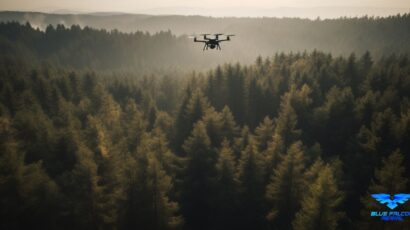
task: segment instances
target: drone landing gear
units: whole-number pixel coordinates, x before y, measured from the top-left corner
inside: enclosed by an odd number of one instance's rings
[[[208,45],[206,43],[203,48],[203,52],[205,49],[208,50]]]

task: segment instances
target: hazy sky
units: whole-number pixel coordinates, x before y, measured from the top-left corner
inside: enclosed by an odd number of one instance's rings
[[[242,9],[249,7],[256,9],[263,10],[281,7],[296,7],[300,8],[309,7],[361,7],[362,9],[371,8],[382,8],[377,10],[390,9],[391,12],[393,8],[397,9],[401,8],[406,10],[410,9],[410,0],[345,0],[341,1],[329,0],[0,0],[0,10],[17,10],[46,11],[50,12],[59,10],[97,12],[100,11],[116,11],[137,13],[148,12],[166,8],[172,13],[172,9],[184,9],[187,11],[200,8],[203,9],[216,10],[223,14],[224,9],[228,11],[235,8]]]

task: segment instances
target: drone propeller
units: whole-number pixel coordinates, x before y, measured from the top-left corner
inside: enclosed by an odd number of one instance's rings
[[[218,33],[213,35],[220,36],[218,35],[223,35],[223,33]]]
[[[225,35],[228,37],[234,36],[236,35],[232,34],[230,35]]]
[[[211,35],[209,34],[199,34],[202,36]]]

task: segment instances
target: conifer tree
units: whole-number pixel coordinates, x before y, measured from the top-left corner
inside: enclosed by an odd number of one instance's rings
[[[186,224],[187,228],[198,229],[208,229],[211,223],[210,217],[211,211],[211,197],[213,197],[214,191],[215,167],[216,160],[217,160],[215,151],[212,148],[210,139],[207,134],[206,130],[206,126],[201,120],[195,124],[191,134],[185,142],[183,147],[187,155],[186,164],[183,181],[184,181],[182,194],[181,198],[183,202],[182,211],[186,220]]]
[[[240,137],[236,138],[234,142],[233,149],[236,159],[239,159],[241,155],[241,151],[245,149],[247,147],[254,137],[250,131],[248,126],[244,126],[241,131]]]
[[[172,130],[174,125],[174,121],[173,117],[168,114],[168,113],[163,111],[159,111],[157,114],[156,119],[154,125],[154,129],[158,129],[161,130],[162,133],[164,133],[168,140],[171,140],[172,134]]]
[[[222,118],[220,114],[212,107],[205,112],[205,114],[202,119],[203,122],[206,126],[208,137],[209,137],[211,142],[211,146],[219,147],[222,141]]]
[[[285,153],[286,149],[283,143],[281,136],[278,135],[274,133],[271,139],[268,143],[268,147],[264,153],[264,157],[266,161],[265,182],[267,184],[271,178],[274,172],[274,170],[280,162],[280,161]]]
[[[252,139],[242,152],[238,164],[237,175],[237,179],[239,183],[240,195],[240,209],[239,213],[240,225],[239,229],[260,228],[264,226],[265,220],[263,217],[265,201],[263,202],[264,187],[263,183],[264,167],[263,157],[258,151],[254,140]]]
[[[258,144],[258,149],[261,153],[262,152],[266,150],[268,146],[268,142],[272,139],[272,136],[274,132],[274,127],[273,122],[267,115],[264,119],[255,130],[255,138]]]
[[[237,198],[238,184],[235,177],[236,170],[235,159],[232,151],[229,145],[229,142],[225,139],[223,142],[218,154],[218,160],[216,164],[216,191],[214,201],[215,206],[213,215],[215,216],[214,229],[226,229],[235,228],[235,224],[237,224]]]
[[[224,106],[224,107],[221,112],[221,128],[222,136],[232,143],[234,140],[234,138],[238,136],[240,131],[240,130],[235,120],[235,119],[228,106]]]
[[[128,150],[132,152],[135,150],[141,140],[142,136],[145,132],[148,126],[148,122],[144,119],[144,115],[142,111],[140,111],[134,100],[128,100],[125,106],[125,112],[122,119],[122,127],[124,127],[124,135],[127,139]]]
[[[132,159],[130,159],[126,171],[127,178],[125,184],[126,200],[125,200],[122,223],[124,229],[129,229],[140,228],[156,230],[179,228],[183,223],[182,217],[178,215],[179,205],[170,199],[170,193],[173,188],[172,178],[164,171],[160,162],[158,161],[154,152],[150,152],[145,148],[138,148],[138,154]]]
[[[295,219],[293,222],[293,229],[298,230],[308,229],[329,230],[333,230],[337,229],[339,220],[343,217],[344,213],[339,211],[338,208],[343,200],[343,196],[338,187],[338,183],[332,168],[330,165],[325,165],[320,171],[315,181],[309,185],[308,191],[303,200],[300,211],[296,215]],[[320,167],[320,162],[315,167]]]
[[[303,172],[305,167],[303,153],[302,144],[300,141],[291,145],[283,159],[276,169],[266,190],[266,197],[272,205],[272,208],[266,217],[273,225],[279,229],[290,229],[292,220],[294,219],[295,213],[299,210],[304,186]]]
[[[153,203],[152,208],[153,213],[153,217],[152,224],[157,227],[152,229],[172,229],[178,227],[182,225],[183,221],[182,217],[177,214],[179,207],[178,203],[170,201],[169,194],[172,188],[172,182],[171,177],[167,175],[165,171],[162,168],[160,163],[154,155],[150,155],[148,160],[147,181],[151,191]]]
[[[226,82],[226,78],[224,74],[221,66],[217,66],[214,72],[210,75],[208,79],[207,90],[207,95],[212,105],[219,111],[223,108],[227,101],[226,100],[227,89]]]
[[[258,81],[255,77],[254,77],[250,79],[246,88],[247,89],[246,94],[246,107],[247,121],[249,125],[253,130],[264,116],[263,111],[262,113],[263,108],[259,103],[263,98],[263,93]]]
[[[227,75],[228,98],[228,104],[230,109],[231,109],[234,116],[239,124],[244,124],[246,116],[245,105],[246,102],[245,97],[246,97],[245,92],[245,74],[238,62],[233,69],[230,65],[228,68]]]
[[[43,169],[40,162],[29,164],[25,164],[24,159],[24,154],[20,149],[19,143],[15,140],[15,131],[12,127],[9,118],[4,117],[0,117],[0,195],[2,198],[0,201],[0,228],[5,229],[50,228],[58,228],[57,222],[61,220],[58,211],[61,206],[58,202],[61,198],[57,184],[49,177]]]
[[[186,104],[182,106],[179,112],[180,113],[176,123],[175,146],[176,144],[177,150],[181,151],[185,149],[180,149],[184,142],[191,132],[194,124],[204,116],[206,112],[210,107],[210,106],[206,98],[200,90],[196,90],[190,95],[188,100]],[[180,154],[179,152],[176,154]]]
[[[280,111],[278,116],[275,120],[275,128],[274,133],[282,138],[282,140],[287,149],[290,145],[290,144],[296,141],[297,141],[301,134],[301,130],[297,129],[297,115],[290,102],[291,101],[283,97],[280,107]]]
[[[364,207],[361,213],[362,217],[362,222],[358,225],[362,229],[405,229],[410,227],[409,219],[391,226],[383,225],[380,224],[380,219],[371,217],[370,215],[370,211],[382,211],[386,209],[386,206],[381,204],[374,199],[370,194],[381,193],[389,194],[391,195],[399,193],[405,193],[402,191],[407,191],[408,180],[405,176],[406,169],[403,164],[404,157],[399,149],[393,152],[387,157],[383,159],[381,168],[375,170],[374,179],[369,186],[367,194],[360,199]],[[410,208],[408,204],[404,205],[404,209]]]
[[[322,159],[319,158],[305,171],[304,176],[306,183],[309,184],[314,183],[320,173],[326,165],[325,164]]]
[[[104,222],[104,205],[105,201],[104,192],[104,188],[99,183],[101,178],[98,174],[98,166],[94,158],[93,152],[84,145],[84,144],[77,140],[76,143],[76,155],[77,161],[74,166],[73,170],[63,176],[63,182],[61,185],[66,194],[64,194],[68,200],[68,206],[71,222],[64,223],[73,228],[89,228],[93,229],[102,227],[110,223]]]

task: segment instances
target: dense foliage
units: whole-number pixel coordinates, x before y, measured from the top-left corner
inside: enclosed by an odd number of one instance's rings
[[[404,154],[410,152],[410,61],[408,57],[391,55],[376,61],[367,53],[362,56],[336,57],[320,52],[279,55],[270,58],[258,58],[253,65],[222,65],[205,74],[193,73],[176,79],[168,76],[130,77],[123,74],[100,78],[99,73],[63,70],[48,64],[33,66],[14,58],[2,58],[0,64],[0,223],[1,229],[237,229],[330,229],[345,228],[375,229],[382,226],[377,219],[368,219],[369,208],[382,210],[383,206],[369,198],[368,192],[401,193],[409,190],[406,178],[410,177],[410,159]],[[409,228],[408,221],[394,225],[384,224],[384,228]]]

